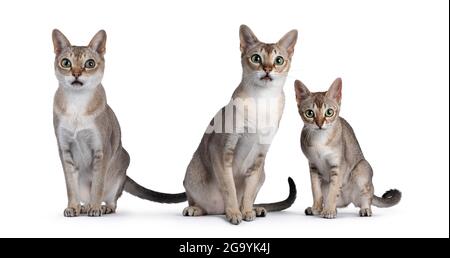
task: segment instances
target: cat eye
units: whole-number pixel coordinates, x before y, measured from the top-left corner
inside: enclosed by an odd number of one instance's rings
[[[71,64],[72,65],[70,60],[66,58],[65,58],[61,60],[61,67],[66,68],[71,68]]]
[[[95,61],[92,59],[90,59],[86,61],[85,64],[85,68],[94,68],[95,66]]]
[[[325,115],[327,117],[332,117],[334,114],[334,110],[330,108],[326,110]]]
[[[314,116],[315,115],[313,110],[309,109],[304,112],[304,113],[307,118],[313,118]]]
[[[255,54],[251,56],[251,60],[253,63],[257,63],[260,64],[262,60],[261,56],[257,54]]]
[[[277,56],[275,59],[275,64],[278,65],[283,65],[284,63],[284,58],[280,56]]]

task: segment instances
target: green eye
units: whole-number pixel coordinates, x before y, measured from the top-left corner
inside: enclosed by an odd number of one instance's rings
[[[313,110],[309,109],[304,112],[304,113],[307,118],[313,118],[314,116],[315,115]]]
[[[334,110],[330,108],[326,110],[325,115],[327,117],[332,117],[334,114]]]
[[[256,54],[255,54],[251,56],[251,60],[253,63],[257,63],[260,64],[262,60],[260,55]]]
[[[284,63],[284,58],[280,56],[277,56],[275,59],[275,64],[278,65],[283,65]]]
[[[69,59],[65,58],[61,60],[61,67],[66,68],[71,68],[72,65]]]
[[[85,68],[94,68],[95,66],[96,65],[94,60],[92,59],[90,59],[86,61],[85,64]]]

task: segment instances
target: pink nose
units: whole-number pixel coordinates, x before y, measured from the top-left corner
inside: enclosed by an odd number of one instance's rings
[[[263,68],[266,73],[270,73],[272,70],[272,66],[264,66]]]
[[[316,125],[320,128],[318,129],[322,129],[323,125],[325,121],[325,119],[322,119],[318,117],[316,117],[315,120]]]
[[[79,70],[74,70],[73,72],[72,70],[72,75],[77,78],[80,76],[81,76],[81,71]]]

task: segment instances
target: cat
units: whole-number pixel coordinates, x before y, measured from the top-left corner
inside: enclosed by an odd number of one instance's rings
[[[290,207],[296,199],[296,190],[294,181],[289,177],[290,194],[287,199],[278,203],[254,205],[255,198],[265,179],[264,162],[273,137],[277,130],[284,106],[284,95],[283,88],[291,63],[298,34],[296,30],[290,31],[275,44],[267,44],[259,41],[253,32],[245,25],[240,25],[240,39],[241,61],[243,69],[242,81],[235,90],[228,105],[220,110],[210,124],[188,166],[183,184],[185,188],[189,206],[182,211],[184,216],[199,216],[208,214],[225,215],[227,220],[234,225],[240,224],[242,220],[251,221],[257,216],[265,216],[268,211],[279,211]],[[263,104],[271,102],[272,106],[268,107]],[[267,117],[271,117],[267,123],[263,123]]]
[[[342,93],[342,80],[338,77],[326,92],[310,92],[304,84],[298,80],[295,81],[295,90],[298,109],[304,125],[301,135],[301,148],[309,162],[313,199],[313,205],[305,210],[306,215],[319,215],[324,218],[335,218],[337,213],[336,207],[345,207],[351,203],[360,208],[360,216],[372,216],[371,204],[380,207],[390,207],[400,202],[401,192],[395,189],[387,191],[381,198],[375,195],[372,180],[373,172],[371,166],[365,159],[356,137],[352,128],[346,120],[339,116]]]
[[[64,212],[65,217],[74,217],[84,213],[90,216],[99,216],[116,212],[117,200],[121,195],[123,190],[141,198],[153,201],[167,203],[174,203],[187,201],[185,193],[175,194],[165,194],[152,191],[141,186],[125,175],[130,161],[130,157],[126,150],[122,147],[120,126],[115,114],[107,103],[104,89],[101,83],[105,67],[106,33],[102,29],[93,37],[88,46],[72,46],[68,40],[59,30],[55,29],[52,34],[55,55],[54,69],[59,86],[55,94],[53,107],[54,127],[65,177],[68,199],[68,205]]]

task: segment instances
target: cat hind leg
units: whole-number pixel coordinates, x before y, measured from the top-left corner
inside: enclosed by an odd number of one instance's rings
[[[188,207],[184,208],[183,213],[182,211],[183,216],[189,216],[187,217],[197,216],[201,216],[206,215],[206,211],[197,205],[195,203],[189,196],[188,194]]]
[[[363,160],[356,166],[352,172],[352,180],[354,184],[353,195],[353,202],[356,207],[360,207],[359,215],[362,217],[368,217],[372,216],[372,212],[371,207],[374,190],[372,182],[372,173],[373,175],[372,169],[370,165],[367,161]]]

